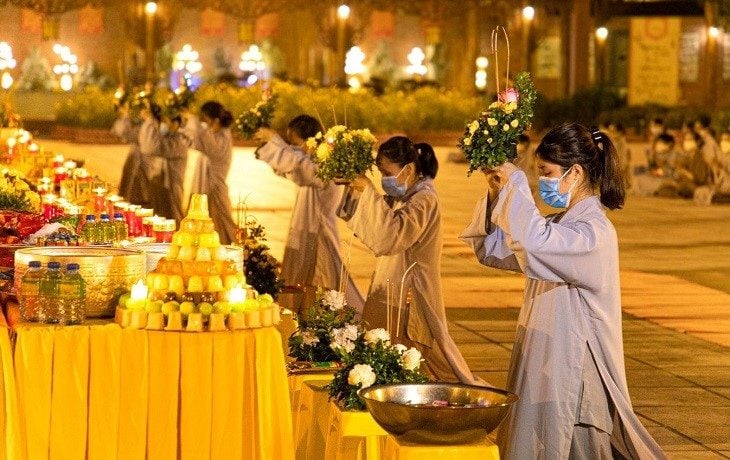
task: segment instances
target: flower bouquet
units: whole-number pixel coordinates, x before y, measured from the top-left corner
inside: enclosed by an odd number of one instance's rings
[[[349,182],[370,169],[374,161],[372,151],[377,140],[368,129],[350,129],[342,125],[337,125],[330,128],[324,133],[320,132],[315,136],[308,139],[306,144],[308,149],[313,153],[313,158],[318,167],[316,173],[317,177],[326,182],[334,179],[335,183]]]
[[[408,348],[401,344],[391,345],[389,333],[384,329],[362,330],[353,325],[348,325],[342,328],[333,330],[331,334],[332,340],[331,347],[340,355],[343,367],[335,373],[333,380],[328,386],[330,397],[336,400],[340,406],[347,410],[364,410],[364,403],[357,394],[358,390],[378,384],[413,383],[423,383],[429,380],[420,370],[421,362],[421,354],[416,348]]]
[[[14,170],[5,170],[0,177],[0,210],[7,210],[31,212],[38,212],[40,209],[40,197],[38,193],[33,190],[29,182],[21,176],[21,174]]]
[[[516,146],[518,138],[529,127],[534,111],[533,107],[536,99],[536,92],[529,73],[521,72],[516,77],[514,86],[506,89],[498,94],[498,100],[494,102],[474,120],[467,125],[463,136],[460,140],[459,145],[464,152],[469,163],[468,174],[481,169],[493,169],[508,161],[513,160],[516,156]]]
[[[280,277],[281,271],[281,266],[279,262],[270,252],[270,248],[263,242],[267,240],[264,227],[252,217],[246,217],[242,229],[240,222],[237,242],[244,250],[244,270],[247,282],[260,294],[270,294],[275,300],[283,287],[284,283]]]
[[[242,114],[237,118],[236,123],[239,131],[245,139],[251,139],[258,129],[264,127],[270,127],[276,107],[276,103],[277,95],[264,92],[260,101],[247,111]]]
[[[305,361],[315,363],[322,363],[339,361],[340,355],[331,347],[332,341],[332,330],[341,329],[351,325],[358,328],[358,324],[354,319],[356,311],[346,303],[343,293],[336,290],[323,291],[320,287],[317,291],[315,302],[308,311],[300,315],[298,319],[298,327],[289,339],[290,355],[298,361]]]

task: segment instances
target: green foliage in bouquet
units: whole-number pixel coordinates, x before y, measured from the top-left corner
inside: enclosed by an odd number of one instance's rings
[[[516,153],[516,146],[519,135],[529,128],[534,112],[534,106],[537,94],[529,73],[523,71],[517,75],[514,86],[499,93],[498,100],[494,102],[474,120],[466,126],[464,136],[460,139],[459,146],[464,152],[469,163],[468,174],[480,169],[494,169],[507,161],[514,160]]]
[[[251,108],[240,115],[236,120],[236,126],[244,139],[251,139],[258,129],[264,127],[270,127],[273,119],[276,108],[277,94],[269,94],[265,92],[262,97],[263,98]]]
[[[419,370],[422,361],[420,352],[414,348],[408,348],[402,345],[391,345],[389,334],[384,329],[362,330],[353,324],[331,331],[332,347],[340,356],[343,367],[337,371],[328,388],[330,397],[336,400],[340,406],[348,410],[364,410],[365,404],[357,394],[357,390],[379,384],[418,383],[428,382],[428,378]]]
[[[348,325],[358,325],[354,320],[357,311],[346,303],[343,293],[336,290],[325,291],[319,287],[314,303],[309,310],[298,316],[298,327],[289,339],[290,356],[299,361],[320,362],[327,362],[338,361],[340,356],[331,346],[331,332],[335,329],[343,328]]]
[[[270,294],[275,300],[283,286],[284,282],[280,278],[280,264],[269,252],[270,248],[264,243],[266,241],[265,228],[252,218],[245,221],[245,227],[242,231],[242,244],[244,251],[244,270],[247,282],[260,294]]]
[[[0,176],[0,209],[31,212],[38,212],[40,208],[40,197],[32,185],[15,170],[5,170]]]
[[[374,160],[372,153],[373,147],[377,140],[368,129],[353,130],[341,125],[335,125],[324,133],[319,133],[314,137],[308,139],[306,145],[313,154],[313,158],[318,167],[316,173],[317,177],[326,182],[335,179],[352,180],[367,171],[372,167]]]

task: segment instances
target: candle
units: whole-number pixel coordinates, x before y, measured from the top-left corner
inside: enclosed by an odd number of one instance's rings
[[[242,287],[240,283],[234,287],[228,292],[228,300],[232,311],[238,312],[243,311],[246,298],[246,291]]]
[[[29,142],[31,138],[31,137],[29,132],[21,129],[18,137],[18,141],[22,144],[25,144]]]
[[[53,166],[55,168],[60,167],[63,165],[64,161],[64,156],[60,154],[58,154],[54,157]]]
[[[73,161],[69,160],[64,162],[63,165],[67,170],[72,170],[76,169],[77,163]]]
[[[7,145],[9,150],[12,150],[15,146],[17,142],[16,138],[12,137],[7,139]]]
[[[33,142],[29,145],[28,150],[31,153],[37,153],[40,149],[40,147],[34,142]]]
[[[129,300],[127,302],[127,308],[132,310],[136,310],[143,309],[146,303],[148,294],[148,288],[143,280],[140,280],[132,286]]]

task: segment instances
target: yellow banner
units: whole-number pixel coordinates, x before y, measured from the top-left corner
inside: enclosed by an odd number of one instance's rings
[[[679,99],[679,46],[681,27],[680,18],[652,17],[644,18],[631,18],[631,27],[628,100],[630,105],[635,105],[647,103],[657,103],[663,105],[675,105]]]

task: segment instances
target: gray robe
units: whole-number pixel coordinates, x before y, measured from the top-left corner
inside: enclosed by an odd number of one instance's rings
[[[148,118],[138,127],[133,126],[128,119],[124,118],[114,123],[113,132],[127,142],[131,142],[132,146],[123,167],[122,175],[118,189],[118,193],[131,203],[147,206],[151,205],[151,179],[161,172],[161,162],[157,157],[160,150],[160,136],[158,124],[153,118]]]
[[[232,138],[230,129],[226,128],[215,132],[209,129],[200,129],[195,140],[197,149],[208,158],[207,177],[207,190],[202,193],[207,193],[210,215],[220,236],[221,244],[230,244],[236,240],[237,227],[232,218],[232,208],[230,200],[228,187],[226,181],[232,159]]]
[[[178,223],[185,217],[182,202],[188,150],[191,144],[190,140],[182,131],[168,133],[161,137],[159,156],[163,159],[161,176],[159,179],[161,187],[160,193],[152,197],[153,206],[157,214],[176,220]]]
[[[472,222],[460,237],[473,248],[481,264],[521,272],[527,276],[524,304],[520,312],[508,378],[508,389],[521,397],[499,432],[500,450],[507,459],[537,459],[568,458],[575,423],[588,424],[612,433],[612,444],[620,446],[622,437],[630,456],[641,459],[664,458],[664,454],[634,414],[626,383],[622,336],[617,236],[597,197],[589,197],[577,203],[565,213],[545,219],[537,210],[524,173],[519,170],[511,175],[495,202],[487,196],[477,205]],[[606,394],[590,390],[597,386],[590,381],[590,369],[585,369],[592,355]],[[602,419],[601,400],[607,396],[616,411],[614,425]]]
[[[336,221],[336,210],[342,195],[341,188],[332,183],[324,183],[315,175],[316,165],[309,155],[300,148],[288,145],[281,137],[277,136],[256,151],[258,158],[269,164],[277,174],[283,175],[298,185],[298,192],[292,215],[290,229],[282,261],[282,277],[288,285],[321,286],[333,289],[339,289],[343,262],[340,252],[340,244]],[[348,273],[346,281],[345,294],[348,304],[359,312],[363,310],[364,300]]]
[[[390,330],[393,341],[416,346],[424,356],[426,363],[437,379],[444,381],[458,381],[474,384],[483,384],[481,380],[474,377],[448,331],[442,296],[440,273],[442,241],[439,202],[432,179],[422,179],[411,187],[402,199],[383,198],[370,184],[359,196],[350,188],[345,195],[338,214],[345,219],[355,234],[377,257],[376,264],[364,309],[363,316],[371,328],[387,328],[387,291],[390,284],[391,325]],[[402,303],[399,295],[403,274],[414,261],[418,263],[405,279]],[[403,314],[400,329],[396,330],[399,307]],[[410,307],[406,312],[407,294],[411,297]]]

